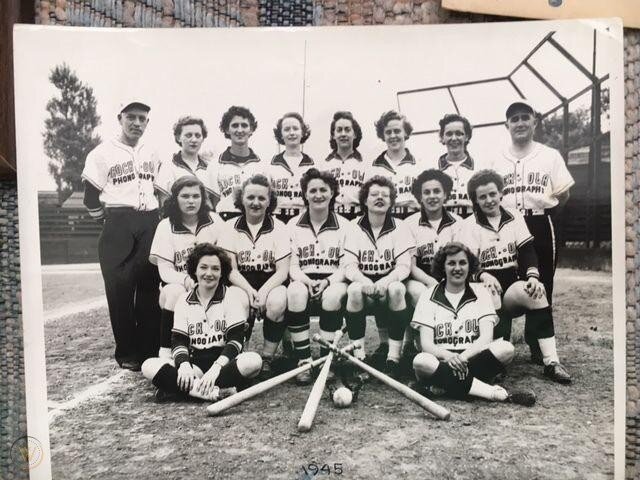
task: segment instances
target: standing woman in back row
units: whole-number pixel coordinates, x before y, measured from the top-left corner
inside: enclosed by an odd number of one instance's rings
[[[329,170],[339,183],[339,193],[336,199],[336,212],[350,220],[356,217],[360,213],[359,198],[359,191],[365,180],[366,166],[360,153],[357,149],[362,138],[362,130],[352,113],[347,111],[339,111],[334,114],[330,127],[330,144],[332,151],[326,158],[322,165],[318,165],[320,170]]]
[[[300,180],[302,176],[310,167],[314,166],[314,162],[306,153],[302,152],[302,146],[310,136],[311,130],[299,113],[291,112],[286,114],[278,120],[276,126],[273,130],[275,137],[279,144],[285,146],[284,150],[273,157],[267,171],[272,183],[278,202],[277,216],[286,223],[289,219],[301,213],[304,208],[304,202],[302,198],[300,187]]]
[[[452,180],[452,189],[445,205],[448,211],[465,218],[473,213],[473,206],[467,192],[467,184],[477,167],[473,158],[469,155],[467,147],[472,135],[472,128],[468,119],[457,114],[447,114],[439,121],[440,133],[440,142],[446,147],[447,152],[438,158],[438,169],[447,174]]]
[[[375,124],[377,136],[386,143],[387,148],[373,161],[372,167],[368,173],[367,179],[377,175],[388,178],[395,184],[397,195],[396,202],[392,212],[394,217],[403,219],[420,209],[420,205],[416,200],[412,192],[412,186],[415,179],[425,166],[418,166],[415,158],[404,144],[409,138],[413,130],[412,126],[405,117],[394,111],[389,111],[382,114]]]
[[[232,106],[224,113],[219,126],[225,137],[230,140],[231,144],[220,156],[217,162],[211,160],[207,170],[209,179],[207,185],[213,198],[215,210],[225,221],[229,219],[240,215],[240,211],[234,206],[234,192],[239,189],[243,182],[253,174],[259,172],[260,159],[249,146],[249,141],[258,124],[253,114],[249,109],[239,106]]]

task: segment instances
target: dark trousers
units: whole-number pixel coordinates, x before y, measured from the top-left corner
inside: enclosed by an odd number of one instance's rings
[[[550,306],[552,305],[553,279],[555,272],[557,257],[557,245],[556,230],[554,224],[550,215],[525,216],[525,221],[530,232],[534,238],[534,247],[538,260],[538,267],[540,275],[540,280],[543,284],[545,288],[548,302]]]
[[[156,227],[159,221],[157,211],[145,212],[138,212],[128,208],[107,209],[107,217],[99,239],[98,252],[105,288],[112,328],[116,345],[115,357],[119,364],[127,360],[142,361],[157,354],[160,344],[160,310],[158,302],[159,292],[158,285],[160,280],[157,267],[149,262],[150,249]]]

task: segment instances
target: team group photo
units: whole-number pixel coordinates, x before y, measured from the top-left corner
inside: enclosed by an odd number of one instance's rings
[[[621,185],[610,176],[620,137],[612,123],[621,84],[603,24],[535,23],[486,25],[369,29],[301,29],[286,40],[277,32],[132,32],[110,38],[102,32],[84,32],[90,42],[32,75],[44,91],[29,103],[40,109],[39,141],[20,143],[32,130],[17,133],[23,154],[44,156],[37,191],[41,297],[46,365],[46,405],[52,473],[59,478],[123,478],[145,472],[141,478],[239,478],[243,476],[307,479],[326,474],[354,478],[607,478],[613,471],[613,421],[612,192]],[[78,32],[59,30],[57,42],[77,46]],[[113,71],[104,79],[91,69],[98,57]],[[35,49],[37,32],[24,31],[23,49]],[[189,48],[197,44],[213,49],[209,60]],[[180,65],[167,66],[166,59],[176,52]],[[492,54],[500,44],[505,58]]]

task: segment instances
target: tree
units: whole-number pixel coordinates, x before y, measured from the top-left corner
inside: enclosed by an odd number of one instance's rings
[[[92,88],[81,82],[69,66],[63,63],[52,69],[49,78],[52,84],[60,91],[60,95],[50,99],[46,106],[49,117],[45,119],[44,146],[45,152],[49,158],[48,168],[56,183],[60,204],[74,192],[83,190],[81,176],[87,154],[99,144],[101,139],[94,131],[101,121],[96,110],[97,103]]]

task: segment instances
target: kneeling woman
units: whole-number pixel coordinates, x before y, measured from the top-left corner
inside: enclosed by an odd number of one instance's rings
[[[160,335],[161,345],[158,356],[171,359],[171,331],[173,326],[174,308],[178,297],[194,287],[195,282],[186,271],[187,257],[198,243],[216,244],[223,230],[224,222],[218,215],[210,211],[206,201],[205,187],[194,175],[187,175],[179,178],[172,184],[170,196],[163,205],[165,217],[157,226],[151,247],[149,261],[157,266],[162,282],[159,298],[161,313]]]
[[[311,361],[309,338],[309,316],[311,311],[319,308],[321,337],[330,342],[334,339],[335,332],[342,327],[342,311],[345,301],[347,288],[340,263],[344,252],[344,245],[350,229],[349,221],[334,212],[335,200],[339,193],[338,182],[329,171],[321,172],[313,167],[304,173],[300,181],[303,200],[307,208],[302,214],[292,219],[289,224],[292,256],[290,271],[291,282],[287,290],[288,302],[287,322],[296,351],[299,363]],[[308,371],[299,375],[296,380],[300,384],[310,383],[312,373]],[[322,346],[320,355],[325,355],[329,351]]]
[[[450,395],[457,398],[463,398],[469,395],[496,401],[509,401],[531,405],[535,402],[535,396],[530,392],[508,393],[504,388],[490,383],[514,357],[514,346],[503,339],[493,340],[493,328],[498,321],[490,295],[483,285],[469,283],[469,277],[478,270],[478,260],[465,245],[452,241],[439,250],[433,259],[432,276],[443,281],[428,289],[421,297],[416,307],[411,326],[419,329],[422,352],[414,358],[413,366],[419,383],[430,383],[443,389]]]
[[[242,353],[244,331],[249,311],[247,296],[241,289],[227,284],[232,265],[223,250],[208,243],[204,243],[196,246],[187,261],[187,272],[196,283],[195,288],[180,296],[175,306],[175,315],[172,336],[172,360],[156,358],[148,359],[142,366],[142,372],[161,392],[172,393],[183,392],[195,397],[215,400],[217,388],[244,387],[249,383],[249,379],[260,373],[262,362],[260,356],[254,352]]]
[[[270,180],[265,175],[255,174],[243,182],[242,186],[235,193],[234,206],[242,212],[241,217],[227,221],[227,229],[218,244],[230,254],[232,269],[230,276],[231,283],[243,289],[249,297],[251,306],[264,320],[264,358],[272,358],[278,346],[278,332],[284,330],[283,322],[286,305],[286,282],[288,275],[290,253],[287,230],[284,224],[272,215],[276,207],[277,199]],[[245,342],[249,340],[255,319],[255,315],[250,316]]]
[[[533,244],[533,238],[528,229],[523,216],[517,210],[506,210],[501,205],[503,186],[502,176],[492,170],[481,170],[472,176],[468,184],[468,192],[474,206],[474,215],[466,218],[461,224],[459,236],[480,260],[481,273],[479,278],[494,296],[494,303],[503,305],[498,311],[500,320],[493,337],[509,340],[511,332],[511,319],[525,313],[527,317],[525,324],[525,339],[529,345],[538,345],[542,353],[545,375],[554,381],[565,384],[571,383],[571,376],[559,361],[554,330],[553,316],[545,294],[544,286],[539,279],[538,261]]]

